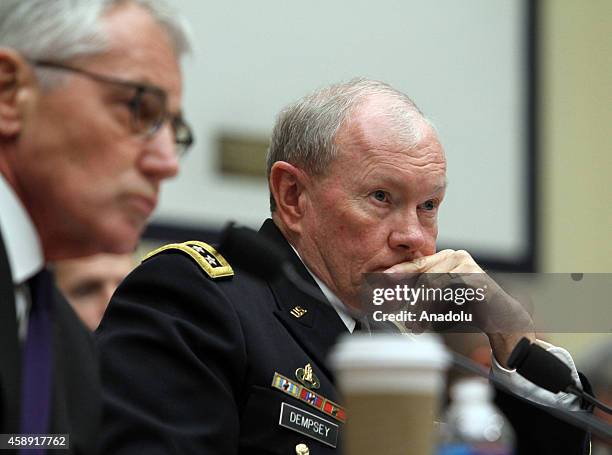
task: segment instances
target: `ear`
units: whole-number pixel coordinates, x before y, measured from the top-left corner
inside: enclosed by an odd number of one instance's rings
[[[307,178],[306,174],[302,170],[291,164],[284,161],[278,161],[273,164],[270,173],[269,182],[270,190],[276,203],[276,214],[282,221],[287,228],[297,233],[301,232],[301,221],[304,215],[305,203],[305,185]]]
[[[34,73],[29,63],[19,54],[11,49],[0,47],[0,137],[6,138],[18,135],[22,128],[24,109],[33,95],[33,89],[36,85]]]

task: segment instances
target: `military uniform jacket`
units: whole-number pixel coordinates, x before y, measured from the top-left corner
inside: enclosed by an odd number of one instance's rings
[[[101,453],[117,455],[138,453],[157,454],[295,454],[297,445],[306,444],[310,455],[340,453],[343,424],[329,413],[322,412],[301,399],[273,386],[277,374],[297,384],[296,371],[309,366],[320,384],[319,389],[308,389],[323,399],[342,404],[333,376],[326,363],[326,357],[340,334],[348,332],[335,310],[305,295],[284,279],[265,282],[255,279],[238,269],[233,277],[212,279],[204,272],[192,255],[171,247],[145,261],[122,283],[113,298],[97,334],[102,362],[105,409]],[[283,409],[302,425],[304,416],[311,415],[337,426],[339,434],[336,449],[312,436],[279,425]],[[315,283],[277,228],[269,219],[259,232],[284,249],[303,279]]]
[[[144,262],[120,286],[113,298],[97,334],[105,393],[105,411],[102,453],[109,454],[145,453],[150,454],[296,454],[296,445],[306,443],[311,455],[339,453],[332,447],[279,425],[282,402],[306,411],[339,426],[340,432],[343,423],[271,385],[276,372],[298,384],[295,371],[309,364],[321,384],[315,393],[336,403],[340,400],[331,373],[326,365],[326,356],[339,334],[348,331],[333,308],[314,301],[300,292],[288,281],[262,282],[237,269],[232,278],[212,280],[187,254],[170,249]],[[305,280],[315,283],[271,221],[262,228],[263,233],[287,249]],[[291,312],[297,306],[306,311],[301,317],[293,316]]]
[[[95,452],[101,414],[101,388],[99,382],[98,365],[91,336],[72,309],[60,293],[54,289],[53,336],[53,390],[51,412],[50,433],[68,433],[70,437],[70,453],[90,455]],[[18,328],[15,307],[13,282],[2,238],[0,237],[0,433],[19,433],[20,419],[21,374],[22,364],[21,353],[22,347],[18,337]],[[10,455],[14,451],[2,451],[3,454]],[[67,451],[53,451],[59,454]]]

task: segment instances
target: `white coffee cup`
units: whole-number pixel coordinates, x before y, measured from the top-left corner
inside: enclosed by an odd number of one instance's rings
[[[332,352],[330,360],[347,409],[347,422],[342,433],[346,453],[350,455],[384,455],[431,454],[433,447],[433,422],[445,381],[445,371],[450,359],[439,337],[430,333],[416,336],[384,333],[371,335],[359,333],[342,337]]]

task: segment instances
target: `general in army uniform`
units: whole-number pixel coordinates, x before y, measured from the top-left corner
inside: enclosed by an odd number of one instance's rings
[[[322,89],[290,106],[281,114],[274,129],[268,162],[272,219],[265,222],[259,233],[284,251],[300,276],[319,289],[328,306],[301,292],[286,278],[259,280],[230,265],[211,246],[198,242],[169,245],[153,253],[126,279],[115,294],[97,336],[101,352],[106,412],[102,454],[189,454],[322,454],[341,453],[343,426],[351,411],[344,408],[325,358],[341,333],[352,332],[357,322],[343,308],[356,306],[363,273],[406,270],[465,273],[482,271],[467,252],[447,250],[436,252],[437,214],[445,192],[446,160],[434,130],[409,98],[385,84],[363,79]],[[519,429],[519,453],[583,453],[586,435],[540,413],[505,404],[512,422],[528,422]],[[519,337],[535,338],[527,326],[525,333],[508,336],[488,334],[495,359],[494,374],[508,374],[502,367]],[[568,408],[579,408],[580,404],[567,401]]]
[[[325,359],[337,336],[347,330],[334,309],[316,302],[296,289],[289,281],[262,282],[238,269],[234,270],[212,247],[202,243],[188,242],[161,248],[144,261],[137,271],[128,277],[115,296],[98,336],[103,358],[103,381],[107,384],[104,453],[128,453],[135,449],[142,453],[292,453],[303,453],[307,446],[311,453],[335,453],[340,444],[339,433],[345,419],[345,413]],[[260,233],[283,247],[304,279],[316,284],[270,219]],[[216,267],[205,259],[211,256],[216,259]],[[283,422],[279,424],[283,407]],[[133,447],[126,437],[134,440]]]

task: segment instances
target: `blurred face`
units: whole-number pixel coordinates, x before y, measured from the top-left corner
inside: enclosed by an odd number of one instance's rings
[[[57,284],[60,289],[81,319],[90,330],[94,331],[99,324],[112,295],[120,283],[132,269],[134,265],[131,255],[121,255],[100,254],[89,257],[62,261],[56,263],[55,273]]]
[[[47,259],[81,256],[101,251],[119,253],[132,251],[147,219],[156,205],[162,180],[175,175],[178,167],[171,129],[167,121],[155,135],[149,138],[134,134],[129,103],[134,94],[134,89],[103,83],[70,72],[62,72],[63,82],[47,91],[37,89],[25,112],[22,129],[19,134],[17,152],[10,159],[19,193],[40,233]],[[111,40],[110,51],[98,56],[66,62],[72,66],[107,76],[156,86],[166,91],[169,111],[174,114],[180,110],[181,77],[177,59],[167,35],[143,8],[128,4],[111,11],[104,20],[105,29]]]
[[[326,176],[312,180],[307,189],[307,202],[302,228],[300,253],[312,271],[320,277],[343,302],[356,306],[363,273],[381,272],[396,264],[435,253],[436,247],[438,208],[444,196],[446,163],[441,146],[432,130],[423,124],[425,135],[417,147],[409,147],[393,130],[388,119],[378,114],[382,109],[375,101],[371,101],[357,112],[351,123],[340,131],[337,140],[340,152]]]

